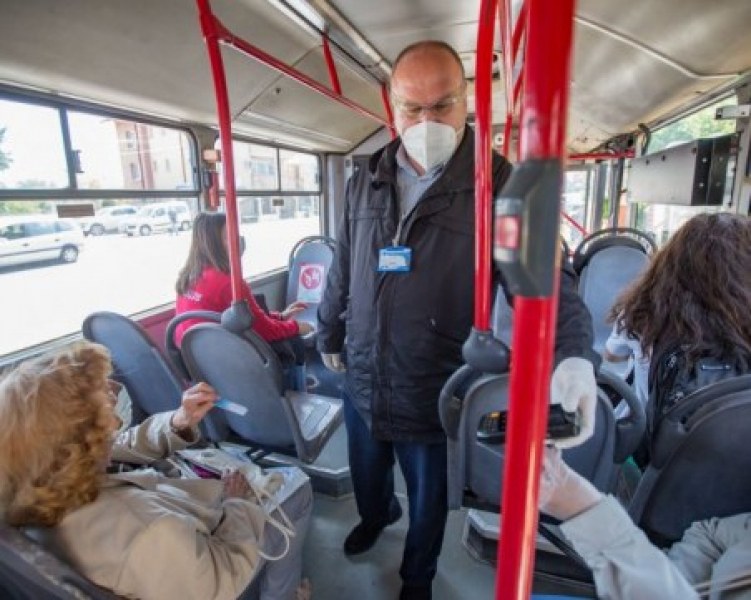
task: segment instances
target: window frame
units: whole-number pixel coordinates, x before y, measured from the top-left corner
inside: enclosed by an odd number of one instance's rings
[[[31,92],[26,93],[0,86],[0,100],[44,107],[58,111],[62,135],[64,156],[68,174],[68,183],[67,187],[43,189],[0,188],[0,200],[24,200],[129,199],[147,199],[152,200],[178,198],[185,199],[199,199],[202,192],[200,177],[201,168],[199,146],[195,133],[189,128],[168,120],[162,120],[130,111],[110,108],[82,101],[60,98],[51,98]],[[162,190],[138,190],[121,188],[84,189],[78,187],[76,176],[77,153],[72,145],[68,115],[69,111],[104,117],[126,120],[136,123],[166,129],[173,129],[187,136],[190,153],[189,162],[192,173],[192,186],[188,189]]]

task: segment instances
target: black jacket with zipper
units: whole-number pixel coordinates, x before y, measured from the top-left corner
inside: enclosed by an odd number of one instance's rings
[[[371,156],[368,168],[355,173],[347,184],[345,212],[338,232],[337,248],[318,316],[318,349],[325,354],[341,352],[346,337],[346,391],[376,439],[430,443],[444,440],[437,407],[439,393],[447,378],[463,364],[461,348],[473,325],[474,279],[474,134],[467,126],[461,144],[443,171],[424,194],[403,224],[398,244],[412,248],[411,271],[404,273],[378,273],[379,250],[393,245],[400,214],[396,191],[396,154],[401,140],[396,139]],[[556,347],[556,363],[568,356],[592,357],[592,319],[575,291],[572,271],[564,270],[561,280]],[[499,190],[512,170],[507,159],[493,153],[493,190]]]

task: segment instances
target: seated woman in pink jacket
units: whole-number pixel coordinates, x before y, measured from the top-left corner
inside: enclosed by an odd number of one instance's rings
[[[177,284],[176,314],[197,310],[222,312],[232,304],[232,294],[229,259],[227,247],[226,216],[222,213],[200,213],[195,219],[190,250],[187,260],[178,277]],[[313,325],[307,322],[293,320],[294,316],[306,307],[305,303],[296,302],[287,307],[283,312],[265,312],[255,299],[249,285],[244,283],[242,297],[247,303],[253,318],[252,329],[279,352],[283,353],[276,343],[290,340],[298,366],[304,363],[304,349],[298,338],[313,332]],[[185,321],[176,328],[175,341],[179,347],[185,331],[202,320],[198,319]],[[297,389],[304,389],[304,385],[298,382]]]

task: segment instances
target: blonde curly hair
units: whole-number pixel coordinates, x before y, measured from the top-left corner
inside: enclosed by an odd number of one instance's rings
[[[71,511],[96,500],[109,455],[115,423],[108,395],[107,378],[111,371],[109,352],[101,345],[80,341],[56,352],[23,363],[0,378],[0,513],[0,518],[14,526],[30,525],[55,526]]]

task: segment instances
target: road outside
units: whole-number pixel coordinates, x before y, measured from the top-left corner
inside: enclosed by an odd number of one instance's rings
[[[78,332],[85,317],[93,311],[108,310],[128,315],[174,301],[174,286],[177,274],[186,259],[190,241],[190,231],[175,235],[166,234],[129,238],[122,235],[110,235],[87,238],[85,248],[77,262],[69,265],[50,264],[0,269],[0,356],[65,335]],[[241,225],[241,234],[245,236],[247,247],[243,260],[243,273],[247,277],[285,266],[292,246],[303,237],[320,233],[318,217],[305,219],[288,219]]]

